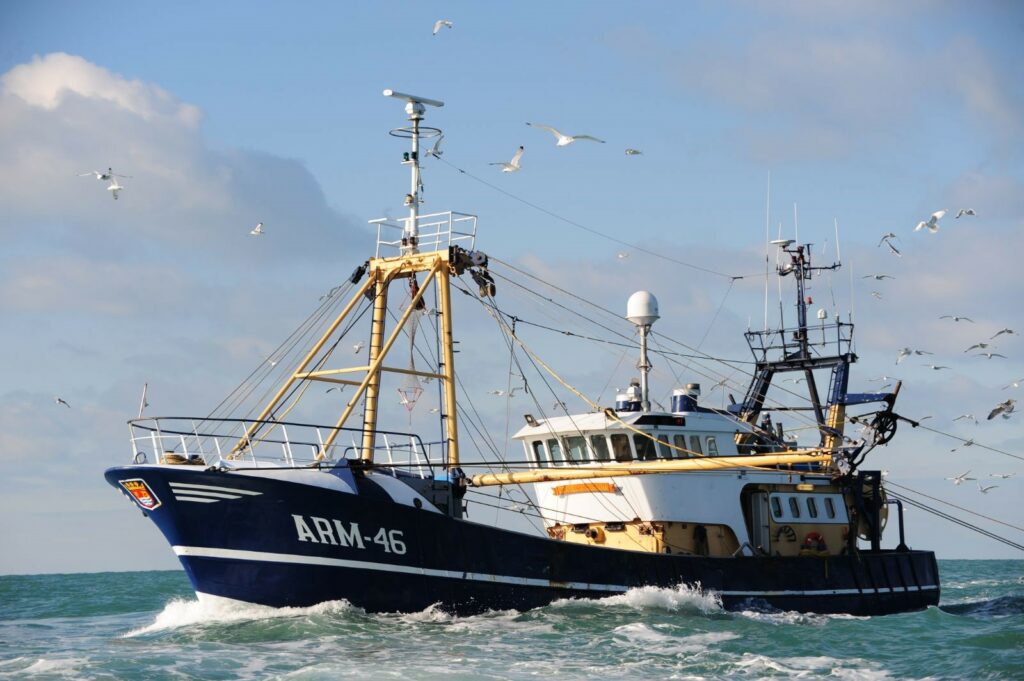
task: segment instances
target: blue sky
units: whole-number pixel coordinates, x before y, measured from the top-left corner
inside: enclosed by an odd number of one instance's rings
[[[0,573],[174,567],[163,541],[101,478],[102,469],[128,459],[124,421],[134,414],[143,381],[159,414],[209,410],[315,307],[318,296],[345,277],[373,246],[366,219],[399,213],[408,178],[397,160],[404,147],[385,132],[404,123],[399,106],[379,94],[386,87],[442,99],[446,108],[429,112],[429,123],[445,129],[445,163],[427,164],[427,210],[460,210],[480,215],[480,247],[617,310],[637,288],[654,291],[663,305],[657,332],[746,360],[742,331],[763,322],[763,279],[736,282],[649,257],[576,228],[455,171],[456,167],[563,217],[642,247],[728,274],[749,274],[764,269],[765,194],[771,173],[770,232],[793,237],[795,203],[801,237],[834,256],[833,220],[840,221],[844,275],[819,281],[811,294],[858,321],[858,377],[894,373],[907,381],[897,410],[912,416],[933,415],[936,428],[1024,457],[1021,416],[974,425],[951,420],[964,411],[980,416],[1015,392],[1001,387],[1024,376],[1024,341],[1004,336],[995,344],[1006,359],[981,360],[962,350],[1005,326],[1024,331],[1019,255],[1024,249],[1024,83],[1021,79],[1024,9],[1012,2],[550,3],[215,3],[136,3],[117,5],[41,2],[0,7],[0,302],[4,323],[0,401],[0,547]],[[907,428],[872,460],[903,484],[1021,527],[1021,460],[976,447],[950,453],[957,441]],[[1011,550],[930,518],[909,515],[910,543],[949,557],[1020,557]],[[489,356],[469,349],[483,322],[468,322],[461,365],[492,387],[502,380]],[[607,371],[551,345],[571,376],[597,393],[608,382]],[[132,176],[117,203],[81,172],[109,166]],[[969,469],[979,475],[1020,472],[986,495],[943,479]],[[938,235],[913,233],[913,226],[937,209],[976,208],[976,219],[944,219]],[[561,148],[526,120],[608,140]],[[927,347],[948,370],[931,371],[917,362],[893,366],[898,347]],[[488,162],[507,160],[519,145],[526,146],[521,173],[502,174]],[[495,432],[505,432],[504,405],[481,404]],[[888,230],[899,234],[900,260],[875,245]],[[664,372],[652,380],[664,394],[677,379]],[[875,271],[897,277],[880,285],[860,278]],[[432,37],[432,23],[443,16],[455,26]],[[257,220],[268,225],[264,240],[247,237]],[[938,319],[947,313],[970,316],[974,325]],[[57,409],[55,393],[74,406]],[[628,381],[628,366],[611,380]]]

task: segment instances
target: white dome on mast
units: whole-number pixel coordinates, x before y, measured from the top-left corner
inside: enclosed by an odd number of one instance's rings
[[[653,294],[647,291],[638,291],[631,295],[627,303],[627,312],[626,316],[627,320],[638,326],[650,326],[660,318],[657,300]]]

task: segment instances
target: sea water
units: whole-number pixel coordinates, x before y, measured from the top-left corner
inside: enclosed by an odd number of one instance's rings
[[[434,608],[412,614],[368,614],[341,601],[311,607],[276,609],[249,605],[199,602],[180,571],[17,576],[0,576],[0,678],[37,679],[507,679],[800,678],[833,677],[841,679],[1024,679],[1024,561],[939,561],[943,592],[939,608],[882,617],[823,616],[786,612],[725,612],[714,595],[687,588],[667,589],[643,588],[601,600],[565,600],[529,612],[501,611],[470,617],[452,617]]]

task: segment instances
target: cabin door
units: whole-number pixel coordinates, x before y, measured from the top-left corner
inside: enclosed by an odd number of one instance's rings
[[[770,534],[769,496],[767,492],[755,492],[750,497],[751,540],[755,549],[759,549],[770,553]]]

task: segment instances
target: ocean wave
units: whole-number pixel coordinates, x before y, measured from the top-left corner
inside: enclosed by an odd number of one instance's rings
[[[212,596],[205,595],[197,599],[176,598],[168,602],[152,623],[124,634],[122,638],[130,638],[167,630],[173,630],[185,627],[240,622],[327,615],[356,611],[362,612],[345,601],[329,601],[306,607],[287,607],[277,608]]]
[[[1024,596],[1014,595],[1008,595],[995,598],[976,601],[940,605],[938,609],[950,614],[966,616],[989,617],[1001,617],[1024,614]]]
[[[88,661],[83,658],[74,657],[62,658],[41,658],[19,657],[10,660],[0,661],[0,678],[22,678],[39,675],[51,678],[55,677],[62,678],[81,678],[80,667]]]

